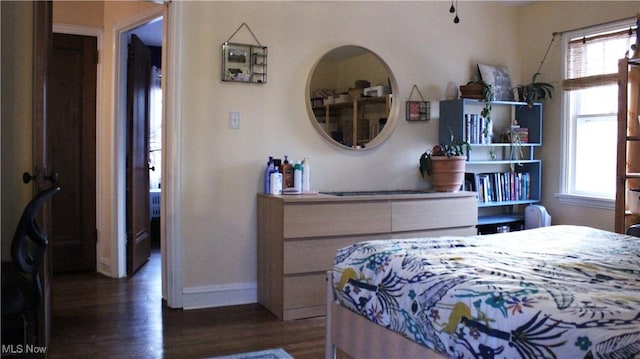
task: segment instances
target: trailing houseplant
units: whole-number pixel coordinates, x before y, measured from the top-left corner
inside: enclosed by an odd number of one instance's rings
[[[452,133],[449,143],[442,143],[434,146],[430,151],[426,151],[420,156],[419,163],[419,167],[420,173],[423,178],[427,175],[430,176],[430,181],[433,188],[437,191],[444,192],[457,191],[460,187],[464,179],[464,175],[466,164],[466,155],[470,150],[470,145],[465,141],[455,141]]]

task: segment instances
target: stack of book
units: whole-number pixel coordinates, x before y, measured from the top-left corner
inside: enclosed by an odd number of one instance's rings
[[[523,128],[517,125],[505,129],[502,135],[502,142],[507,143],[528,143],[528,128]]]
[[[531,199],[531,177],[529,172],[496,172],[494,173],[465,173],[465,190],[470,191],[474,191],[478,193],[478,199],[479,203],[501,202],[512,201],[522,201]]]
[[[478,114],[464,114],[464,140],[470,144],[490,144],[490,124],[483,117]]]

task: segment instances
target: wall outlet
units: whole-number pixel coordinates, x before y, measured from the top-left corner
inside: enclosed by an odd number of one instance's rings
[[[229,127],[232,129],[239,129],[240,127],[240,112],[235,112],[235,111],[229,113],[230,117],[229,118]]]

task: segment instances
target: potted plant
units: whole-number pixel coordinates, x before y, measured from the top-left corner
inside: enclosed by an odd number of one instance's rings
[[[552,98],[552,91],[554,90],[554,86],[552,84],[545,82],[536,82],[537,77],[542,74],[540,72],[536,72],[532,77],[532,80],[529,84],[517,86],[518,93],[520,100],[527,103],[529,107],[533,106],[534,102],[538,101],[543,100],[547,97]]]
[[[474,77],[464,86],[460,86],[461,93],[461,97],[477,99],[481,101],[483,105],[480,115],[484,120],[485,124],[483,132],[483,137],[488,138],[492,135],[489,130],[491,123],[492,102],[494,99],[494,93],[491,85],[475,77]]]
[[[484,96],[486,88],[490,85],[480,81],[476,78],[472,78],[466,85],[460,85],[460,98],[466,98],[482,100]]]
[[[492,85],[485,82],[473,76],[470,81],[466,85],[460,86],[461,97],[466,98],[479,99],[485,106],[482,111],[488,111],[482,116],[490,115],[491,107],[491,103],[494,99]]]
[[[465,151],[470,152],[470,145],[465,141],[456,142],[451,134],[450,142],[436,145],[429,151],[425,151],[420,157],[419,162],[419,169],[423,179],[425,174],[429,176],[432,187],[439,192],[453,192],[459,190],[464,180],[464,176],[466,165],[466,158]]]
[[[552,99],[552,92],[555,88],[552,84],[544,82],[536,82],[537,77],[541,75],[541,71],[545,61],[556,35],[554,32],[542,60],[537,70],[533,75],[530,83],[525,85],[520,85],[516,87],[520,100],[527,103],[529,107],[532,107],[535,101],[545,100],[546,96]]]

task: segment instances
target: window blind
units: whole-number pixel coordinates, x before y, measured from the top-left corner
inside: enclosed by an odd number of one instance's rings
[[[566,78],[562,83],[563,90],[569,91],[598,86],[617,84],[618,60],[626,56],[631,44],[634,42],[637,29],[631,28],[613,32],[571,39],[568,43],[567,49],[568,53],[566,67],[567,71]]]

